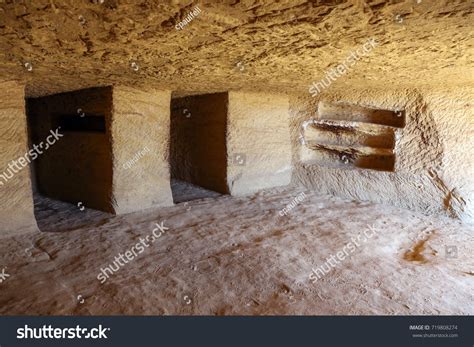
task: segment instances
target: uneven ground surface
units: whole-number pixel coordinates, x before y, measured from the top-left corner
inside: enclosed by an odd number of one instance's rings
[[[257,0],[230,1],[224,0],[191,1],[105,0],[78,1],[60,0],[0,0],[0,77],[25,80],[27,96],[36,96],[116,83],[172,90],[178,94],[234,90],[295,91],[307,93],[310,84],[323,78],[328,70],[335,67],[370,38],[376,39],[380,44],[334,84],[359,86],[375,84],[384,86],[457,85],[472,84],[473,58],[472,24],[474,18],[472,1],[456,0],[329,0],[323,1],[287,0],[279,1]],[[195,7],[199,6],[201,13],[180,31],[175,26],[184,20]]]
[[[342,314],[474,314],[474,254],[474,235],[472,226],[465,226],[454,220],[428,217],[406,210],[369,203],[349,201],[305,191],[307,197],[286,216],[280,217],[278,212],[301,192],[301,188],[267,190],[245,199],[226,196],[191,201],[167,208],[153,209],[118,217],[39,197],[36,202],[36,215],[42,232],[5,239],[0,243],[0,266],[10,275],[0,285],[0,314],[44,314],[107,315],[112,314],[245,315],[298,314],[307,315]],[[114,257],[128,250],[143,237],[151,234],[155,224],[163,222],[169,229],[136,258],[123,266],[102,285],[96,278],[101,268],[113,262]],[[312,268],[322,265],[327,257],[337,253],[350,239],[367,230],[369,226],[378,232],[323,278],[314,284],[308,278]],[[447,246],[457,247],[457,254],[445,251]]]

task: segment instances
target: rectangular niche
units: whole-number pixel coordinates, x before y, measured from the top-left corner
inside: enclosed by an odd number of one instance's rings
[[[301,159],[303,163],[343,169],[368,169],[391,172],[395,170],[395,150],[396,140],[395,136],[397,129],[404,127],[405,121],[405,111],[382,110],[370,109],[355,105],[339,104],[330,104],[320,103],[318,109],[318,119],[311,119],[304,122],[301,129]]]
[[[172,178],[188,182],[210,190],[225,194],[229,192],[227,181],[227,137],[226,139],[228,96],[227,92],[212,94],[196,95],[177,98],[171,100],[170,150],[170,166]]]
[[[102,87],[75,91],[48,96],[28,99],[27,102],[31,144],[38,144],[46,139],[51,130],[59,129],[59,133],[63,135],[33,162],[36,179],[36,191],[51,198],[76,204],[80,202],[87,207],[110,212],[114,212],[111,199],[112,193],[112,150],[110,138],[110,120],[112,109],[112,90],[108,87]]]

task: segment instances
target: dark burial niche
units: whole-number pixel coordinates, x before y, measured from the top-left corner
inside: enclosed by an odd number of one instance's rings
[[[71,115],[65,115],[64,114],[55,116],[56,127],[60,127],[61,131],[66,132],[85,132],[104,133],[106,132],[105,117],[104,115],[96,114],[89,114],[81,116],[77,114]]]

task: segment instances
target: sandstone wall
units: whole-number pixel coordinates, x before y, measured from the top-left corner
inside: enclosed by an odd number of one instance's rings
[[[23,232],[36,230],[36,223],[34,215],[32,191],[29,166],[23,166],[21,170],[13,169],[18,172],[9,171],[9,164],[13,161],[25,156],[28,151],[27,124],[25,112],[24,91],[24,87],[16,82],[10,81],[0,83],[0,173],[2,176],[0,179],[0,237],[10,236]],[[27,163],[23,159],[21,164]]]
[[[111,103],[112,92],[110,88],[92,88],[83,90],[28,100],[28,114],[32,137],[32,143],[38,144],[50,135],[50,131],[62,126],[59,132],[64,135],[55,144],[50,146],[38,159],[35,163],[38,191],[47,196],[76,204],[81,202],[84,206],[110,212],[114,211],[111,201],[112,181],[112,158],[110,141]],[[105,131],[72,131],[65,128],[63,116],[67,116],[66,123],[87,122],[97,116],[105,117]]]
[[[365,200],[394,205],[419,211],[428,214],[442,214],[470,222],[474,221],[474,159],[471,154],[474,148],[474,124],[472,88],[460,88],[453,90],[441,87],[437,90],[429,89],[388,89],[382,88],[372,88],[332,89],[314,98],[307,96],[291,97],[291,127],[293,150],[293,162],[296,167],[293,182],[323,192],[359,200]],[[387,167],[382,171],[361,168],[338,160],[338,155],[321,160],[311,146],[300,144],[301,124],[312,117],[321,121],[321,112],[317,112],[318,106],[341,105],[354,105],[377,110],[404,110],[404,125],[399,127],[384,127],[385,131],[378,131],[373,147],[388,147],[383,151],[392,151],[395,159],[394,168]],[[311,134],[311,130],[308,134],[310,140],[317,138],[321,141],[341,140],[341,135],[325,136],[321,133]],[[346,141],[346,147],[354,149],[352,141],[355,137],[343,135],[342,141]],[[394,145],[386,134],[394,132]],[[354,141],[363,142],[367,139],[362,135]]]
[[[171,92],[151,90],[145,91],[118,86],[114,86],[113,91],[113,108],[111,126],[111,140],[113,156],[113,186],[112,191],[114,211],[119,214],[131,212],[155,206],[167,206],[173,204],[170,184],[169,159],[170,101]]]
[[[226,136],[228,93],[218,93],[173,99],[172,103],[171,126],[171,141],[170,160],[172,177],[179,179],[222,193],[229,193],[227,182],[227,163]]]
[[[291,159],[291,149],[289,125],[289,98],[284,95],[256,93],[229,92],[228,120],[227,133],[227,143],[228,163],[227,178],[229,189],[232,195],[243,195],[267,188],[286,185],[290,183],[292,170]]]

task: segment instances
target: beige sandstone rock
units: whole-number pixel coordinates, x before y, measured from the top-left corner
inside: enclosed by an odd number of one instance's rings
[[[115,213],[125,213],[153,206],[164,206],[172,203],[169,181],[169,162],[176,163],[180,158],[168,157],[169,145],[187,146],[185,140],[173,141],[173,130],[169,131],[170,90],[173,98],[214,93],[228,96],[226,138],[222,137],[221,123],[204,130],[218,137],[219,144],[206,170],[195,172],[187,161],[173,166],[186,177],[196,176],[199,182],[218,191],[242,195],[265,188],[287,184],[292,170],[293,182],[322,192],[410,208],[429,214],[443,214],[469,222],[473,220],[472,101],[473,88],[472,41],[473,5],[468,1],[313,1],[247,2],[201,1],[199,13],[179,31],[175,26],[188,16],[196,5],[190,1],[171,1],[155,2],[126,0],[97,2],[47,1],[40,0],[28,2],[3,1],[0,5],[0,71],[3,80],[15,80],[18,87],[8,89],[3,99],[16,103],[9,95],[24,87],[26,98],[45,96],[58,101],[54,94],[100,87],[104,94],[96,105],[77,106],[78,99],[64,103],[52,101],[60,112],[77,114],[78,108],[105,113],[107,136],[93,134],[81,139],[75,134],[50,150],[55,159],[33,168],[33,182],[23,173],[18,186],[41,190],[42,180],[49,195]],[[321,80],[369,40],[378,44],[312,99],[307,89]],[[332,116],[333,125],[321,117],[319,126],[307,126],[309,147],[300,143],[301,124],[325,108]],[[65,187],[54,175],[70,176],[66,166],[77,172],[75,188]],[[387,126],[385,119],[400,109],[404,111],[402,126]],[[39,127],[37,134],[47,134],[47,117],[30,124],[30,130]],[[349,121],[364,121],[348,130],[339,124],[349,115]],[[14,201],[28,201],[30,194],[14,196]],[[193,123],[201,134],[209,123]],[[80,157],[81,146],[96,154]],[[26,145],[26,136],[9,141]],[[197,163],[206,158],[197,146]],[[25,212],[27,217],[17,216],[13,218],[31,220],[31,212]],[[288,138],[287,121],[291,122],[291,142]],[[96,187],[87,183],[88,175],[96,182]],[[373,113],[354,116],[354,110]],[[30,142],[43,139],[33,134]],[[244,157],[245,165],[237,165]],[[8,164],[10,153],[3,161]],[[8,111],[5,117],[15,117]]]
[[[289,108],[288,97],[283,95],[230,92],[229,97],[228,123],[227,134],[228,172],[227,181],[232,195],[245,195],[262,189],[286,185],[290,183],[292,168],[288,112]]]
[[[0,174],[60,125],[65,136],[10,179],[0,182],[0,269],[12,275],[1,284],[0,307],[1,314],[85,315],[136,314],[164,315],[373,314],[396,315],[473,314],[472,275],[474,230],[474,127],[473,2],[464,0],[296,0],[190,1],[110,0],[96,1],[46,0],[0,0]],[[96,275],[141,238],[150,235],[156,223],[164,222],[170,231],[101,285]],[[309,282],[309,274],[367,228],[378,232],[317,283]],[[375,44],[366,55],[349,60],[367,41]],[[188,16],[198,6],[200,11]]]
[[[112,199],[115,213],[120,214],[157,206],[168,206],[173,204],[170,185],[169,158],[170,98],[170,92],[162,91],[144,91],[128,88],[114,87],[112,97],[113,108],[111,126],[110,130],[113,161]],[[135,156],[141,151],[142,155]],[[126,165],[128,161],[130,165]]]
[[[0,237],[8,236],[25,232],[37,230],[33,209],[33,199],[29,168],[26,162],[21,163],[20,160],[25,161],[25,156],[28,152],[27,133],[27,123],[25,111],[24,90],[21,85],[13,81],[0,82],[0,122],[0,228]]]

